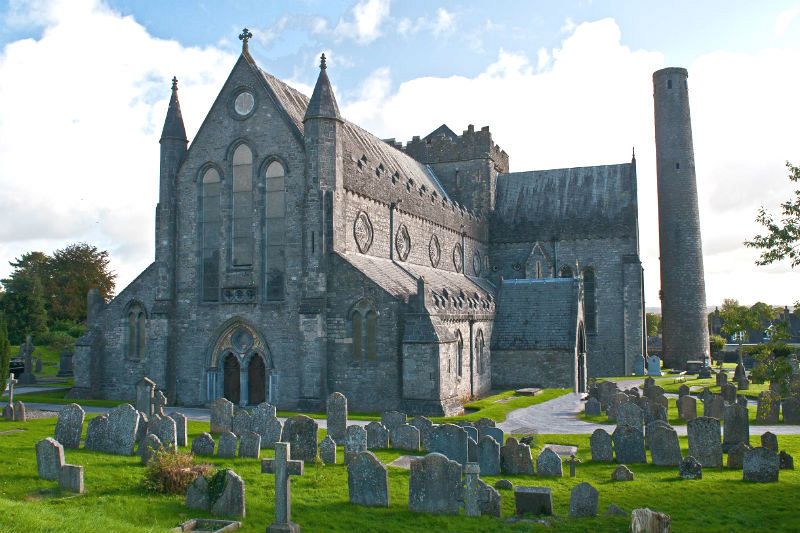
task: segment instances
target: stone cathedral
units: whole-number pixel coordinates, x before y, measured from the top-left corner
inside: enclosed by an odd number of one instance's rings
[[[445,125],[403,144],[378,138],[341,116],[322,56],[319,75],[310,99],[260,68],[249,53],[244,30],[242,52],[191,144],[187,141],[175,79],[160,143],[160,181],[154,262],[108,304],[90,290],[88,332],[76,345],[74,397],[133,399],[135,384],[147,375],[177,405],[202,405],[223,396],[242,406],[268,401],[283,409],[321,409],[331,391],[345,393],[352,411],[402,410],[412,414],[451,415],[463,411],[463,403],[495,389],[526,386],[584,388],[588,377],[632,374],[644,354],[643,270],[639,259],[636,160],[615,165],[516,172],[509,172],[509,155],[494,143],[489,127],[469,127],[459,135]]]

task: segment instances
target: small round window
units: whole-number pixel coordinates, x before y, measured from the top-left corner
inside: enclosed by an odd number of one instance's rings
[[[234,108],[237,114],[241,116],[245,116],[249,115],[252,111],[255,103],[253,94],[248,91],[244,91],[237,95],[234,102]]]

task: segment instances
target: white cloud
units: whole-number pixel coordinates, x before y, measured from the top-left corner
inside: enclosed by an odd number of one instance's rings
[[[334,31],[335,36],[338,40],[347,39],[352,39],[361,44],[369,44],[378,38],[381,34],[381,26],[389,16],[390,10],[390,0],[362,0],[353,7],[351,20],[340,19]]]
[[[451,32],[455,26],[455,15],[443,8],[437,9],[436,18],[433,24],[433,29],[432,27],[433,34],[437,36]]]
[[[406,17],[399,20],[396,25],[396,33],[405,37],[413,36],[424,31],[430,32],[435,37],[439,37],[451,34],[455,29],[456,25],[455,20],[455,14],[443,8],[437,9],[435,18],[425,17],[419,17],[415,20]]]
[[[630,158],[631,146],[636,146],[642,256],[646,270],[647,298],[649,305],[658,305],[659,263],[652,90],[651,73],[665,65],[661,53],[631,49],[622,44],[620,30],[612,19],[577,25],[557,49],[538,51],[536,72],[526,54],[501,51],[497,60],[476,77],[421,78],[405,81],[391,92],[388,68],[371,76],[358,97],[343,103],[344,114],[384,138],[410,139],[414,135],[425,135],[443,122],[458,132],[469,124],[490,125],[494,139],[510,154],[512,171],[626,162]],[[708,303],[720,302],[724,297],[735,297],[747,303],[762,299],[776,304],[796,300],[800,293],[787,291],[787,287],[798,287],[798,272],[788,273],[786,265],[767,268],[753,266],[757,253],[740,244],[758,230],[753,221],[758,204],[775,205],[790,194],[783,162],[787,159],[800,161],[798,130],[793,126],[800,122],[800,105],[792,92],[800,83],[800,73],[785,66],[800,63],[800,52],[765,51],[750,56],[739,54],[709,54],[689,65],[691,98],[706,271]]]
[[[290,17],[286,15],[283,15],[270,26],[262,29],[253,31],[254,37],[262,46],[269,47],[285,30],[290,21]],[[313,32],[316,27],[316,20],[312,20],[310,25]]]
[[[158,195],[159,139],[169,97],[171,76],[180,77],[180,97],[188,134],[195,133],[236,58],[213,48],[186,48],[175,42],[152,37],[131,17],[124,17],[93,0],[65,1],[15,5],[14,23],[22,26],[34,24],[45,27],[41,38],[16,41],[5,46],[0,57],[0,184],[4,192],[0,207],[0,274],[8,271],[7,261],[33,248],[48,252],[77,240],[86,240],[111,251],[112,267],[119,272],[120,288],[153,259],[154,210]]]
[[[774,32],[779,37],[783,37],[786,33],[792,24],[800,15],[800,4],[791,8],[789,8],[781,12],[776,18]]]

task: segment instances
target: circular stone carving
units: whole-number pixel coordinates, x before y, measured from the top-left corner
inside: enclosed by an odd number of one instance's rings
[[[246,353],[253,345],[254,340],[252,334],[248,331],[244,329],[238,329],[231,337],[231,346],[240,353]]]
[[[437,267],[440,261],[441,255],[441,250],[439,241],[437,236],[434,234],[431,238],[429,244],[429,256],[432,267]]]
[[[243,91],[237,95],[234,101],[234,109],[238,115],[243,117],[249,115],[253,110],[255,103],[254,95],[248,91]]]
[[[358,248],[361,253],[366,253],[371,246],[373,239],[373,228],[370,220],[367,214],[364,211],[360,211],[356,217],[353,228],[354,238]]]
[[[472,266],[473,271],[476,276],[480,275],[481,269],[481,256],[479,252],[475,251],[473,255]]]
[[[463,258],[462,249],[461,245],[457,243],[454,247],[452,255],[453,264],[455,268],[456,272],[462,272],[463,266]]]
[[[405,261],[409,254],[411,247],[411,240],[410,235],[405,225],[401,225],[396,233],[395,240],[395,247],[398,257],[401,261]]]

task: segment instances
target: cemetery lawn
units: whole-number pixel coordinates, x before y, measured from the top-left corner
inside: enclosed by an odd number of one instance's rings
[[[93,407],[105,407],[112,408],[125,403],[130,403],[122,400],[105,400],[83,399],[77,399],[65,398],[69,389],[61,389],[52,391],[29,393],[15,393],[14,398],[27,403],[39,403],[62,404],[62,405],[74,403],[81,405]]]
[[[717,394],[721,393],[721,387],[717,386],[715,377],[704,379],[689,378],[684,381],[676,381],[677,375],[671,375],[655,378],[655,384],[661,386],[666,393],[678,394],[678,390],[681,385],[687,385],[692,393],[700,392],[704,387],[708,387],[711,392]],[[758,384],[750,383],[748,390],[736,392],[739,394],[746,396],[751,399],[757,399],[760,392],[769,390],[769,383]],[[729,383],[733,377],[729,374]]]
[[[46,377],[55,377],[59,371],[60,357],[60,349],[48,345],[34,346],[33,357],[42,357],[42,373],[36,373],[37,377],[43,376]],[[13,358],[19,356],[20,346],[11,346],[11,357]]]
[[[468,533],[501,532],[627,532],[630,517],[604,516],[611,502],[627,511],[644,506],[671,514],[674,532],[800,532],[800,513],[796,513],[796,496],[800,487],[800,471],[781,471],[778,484],[758,484],[741,482],[741,471],[705,469],[702,481],[681,481],[677,476],[677,468],[631,465],[636,481],[612,483],[610,477],[614,464],[591,463],[587,435],[539,435],[538,443],[578,444],[581,463],[576,478],[540,478],[524,476],[502,476],[518,484],[552,487],[555,515],[547,526],[528,522],[510,523],[514,510],[513,493],[502,490],[502,518],[426,515],[407,511],[409,473],[405,470],[389,467],[390,507],[381,509],[356,506],[348,502],[347,475],[344,465],[326,466],[307,463],[304,476],[293,478],[292,503],[293,518],[306,533],[427,533],[432,531]],[[37,478],[34,445],[39,439],[52,435],[56,419],[42,419],[23,423],[0,420],[0,530],[10,533],[58,531],[63,533],[96,531],[137,532],[165,531],[190,518],[208,515],[184,508],[183,497],[148,494],[141,486],[144,471],[137,457],[120,457],[82,450],[65,450],[66,462],[84,465],[86,493],[82,496],[58,491],[56,483]],[[203,457],[202,461],[233,468],[246,481],[247,515],[243,520],[243,532],[263,532],[273,519],[274,476],[260,473],[259,461],[251,459],[224,460]],[[583,480],[589,482],[599,490],[600,509],[598,518],[568,519],[569,490]],[[800,458],[800,436],[779,436],[780,447]],[[209,428],[207,423],[189,422],[190,438]],[[376,453],[385,464],[399,456],[400,452],[389,450]],[[486,476],[485,481],[493,484],[500,476]],[[681,446],[686,454],[687,439],[681,437]],[[272,450],[264,450],[263,456],[272,456]],[[757,435],[750,442],[757,445]]]
[[[686,421],[679,418],[679,414],[677,406],[677,398],[668,398],[668,423],[673,426],[686,425]],[[588,416],[582,411],[578,416],[579,419],[598,424],[607,424],[615,426],[616,422],[609,419],[606,413],[602,412],[596,416]],[[751,425],[755,425],[756,421],[757,407],[754,405],[748,405],[749,421]],[[697,403],[697,412],[698,416],[703,416],[703,403],[698,398]],[[780,420],[778,424],[782,425],[784,421]],[[720,420],[721,425],[724,425],[724,421]]]

